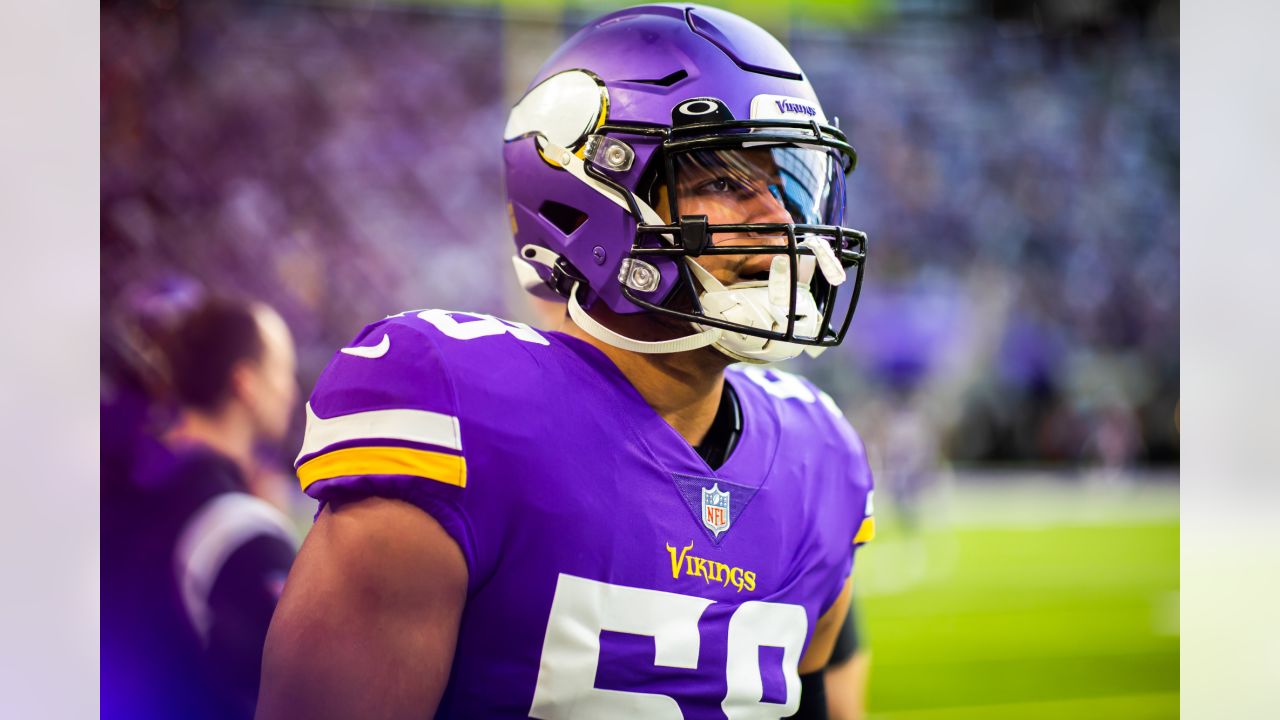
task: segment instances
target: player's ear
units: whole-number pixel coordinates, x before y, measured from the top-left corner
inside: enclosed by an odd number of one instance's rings
[[[251,359],[241,359],[235,363],[230,374],[226,400],[233,400],[250,404],[254,401],[254,396],[261,392],[262,376],[262,369],[259,361]]]

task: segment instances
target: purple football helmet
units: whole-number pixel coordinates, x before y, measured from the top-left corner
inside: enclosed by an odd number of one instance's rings
[[[569,38],[539,71],[512,111],[505,132],[506,188],[517,250],[515,266],[524,288],[544,298],[567,298],[573,318],[606,342],[642,352],[674,352],[712,344],[737,360],[768,363],[793,356],[805,345],[812,352],[841,343],[856,305],[865,258],[866,235],[843,225],[844,179],[857,159],[841,130],[828,123],[811,86],[788,51],[763,29],[730,12],[701,6],[672,4],[631,7],[599,18]],[[677,187],[689,173],[703,173],[720,193],[758,182],[784,211],[768,218],[741,217],[731,223],[709,222],[706,214],[682,214]],[[605,330],[581,311],[600,302],[618,314],[648,312],[686,320],[699,333],[673,342],[641,343]],[[711,255],[772,255],[769,279],[723,286],[691,259]],[[716,245],[716,236],[739,238],[737,244]],[[772,242],[742,242],[741,238],[772,238]]]

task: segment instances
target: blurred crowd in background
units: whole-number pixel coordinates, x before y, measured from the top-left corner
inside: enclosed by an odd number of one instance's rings
[[[824,29],[796,22],[777,29],[861,156],[849,185],[848,224],[867,231],[871,240],[866,283],[846,347],[794,365],[829,391],[904,477],[939,461],[1131,467],[1177,464],[1178,374],[1178,50],[1176,33],[1159,32],[1142,13],[1097,17],[1063,31],[979,14],[923,12],[887,16],[863,29]],[[522,16],[481,8],[213,3],[105,3],[102,9],[102,286],[106,375],[111,376],[114,325],[138,289],[183,281],[258,298],[277,308],[297,338],[300,387],[309,388],[329,357],[365,324],[401,310],[424,307],[472,310],[538,323],[537,314],[515,283],[500,173],[500,134],[510,104],[547,52],[525,36],[561,38],[601,8]]]

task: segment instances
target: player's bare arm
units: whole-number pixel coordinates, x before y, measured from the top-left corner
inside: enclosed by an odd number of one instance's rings
[[[825,669],[830,658],[837,638],[843,623],[847,617],[851,597],[852,575],[846,581],[842,591],[829,609],[820,617],[809,645],[799,664],[799,674],[804,675]]]
[[[278,720],[370,717],[415,719],[432,716],[448,679],[467,582],[467,567],[455,543],[431,517],[407,503],[376,497],[324,508],[294,564],[267,637],[257,720]]]

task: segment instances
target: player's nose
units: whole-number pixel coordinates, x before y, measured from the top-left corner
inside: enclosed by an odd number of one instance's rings
[[[771,187],[762,185],[743,204],[743,222],[749,224],[783,224],[792,222],[790,215]],[[737,271],[738,278],[742,279],[767,277],[769,272],[774,254],[754,254],[747,257]],[[785,231],[772,232],[750,233],[739,237],[734,244],[787,247],[787,238]]]
[[[746,201],[745,224],[785,224],[793,222],[791,216],[771,186],[762,186]],[[752,245],[787,246],[787,237],[784,231],[752,233],[748,236]],[[752,269],[767,272],[771,256],[756,256],[748,265],[762,265],[762,267]]]
[[[751,197],[749,201],[748,223],[791,223],[792,219],[774,185],[761,186]]]

